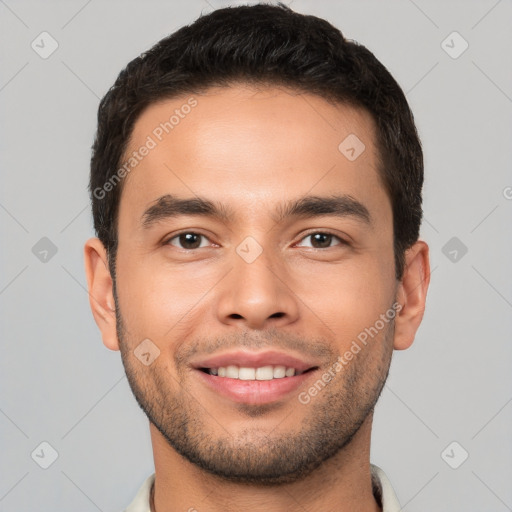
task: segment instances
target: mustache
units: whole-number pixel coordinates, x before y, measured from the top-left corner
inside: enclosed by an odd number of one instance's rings
[[[220,351],[243,348],[252,349],[273,349],[290,350],[315,359],[329,361],[336,358],[338,354],[332,349],[329,340],[321,337],[312,339],[281,331],[274,328],[269,330],[251,332],[247,331],[232,333],[218,337],[208,337],[182,343],[177,349],[174,356],[177,366],[183,365],[197,354],[208,355]]]

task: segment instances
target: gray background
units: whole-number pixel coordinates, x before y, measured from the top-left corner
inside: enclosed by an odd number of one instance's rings
[[[93,235],[86,185],[98,101],[127,62],[167,34],[204,13],[228,3],[214,0],[171,1],[28,1],[0,0],[1,73],[0,77],[1,159],[0,217],[2,244],[0,286],[1,329],[0,366],[0,511],[121,511],[154,468],[147,420],[131,395],[118,354],[104,347],[88,306],[82,252],[84,240]],[[405,511],[512,511],[512,343],[512,239],[510,235],[512,204],[512,2],[508,1],[307,1],[287,1],[295,10],[324,17],[374,52],[401,84],[413,109],[424,148],[426,169],[424,238],[431,247],[432,277],[424,320],[412,349],[395,353],[389,379],[376,410],[371,460],[387,472]],[[58,49],[44,60],[30,45],[45,30],[58,42]],[[455,59],[464,42],[449,34],[457,30],[470,47]],[[39,466],[52,460],[46,441],[59,455],[47,470]],[[58,252],[53,253],[43,236],[51,240]]]

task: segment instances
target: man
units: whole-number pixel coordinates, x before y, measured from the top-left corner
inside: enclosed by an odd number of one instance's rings
[[[107,348],[120,351],[131,389],[150,422],[155,468],[127,510],[131,512],[218,511],[398,511],[400,507],[386,474],[369,460],[373,410],[387,378],[392,352],[410,347],[422,319],[429,280],[428,245],[419,239],[424,159],[412,115],[400,87],[377,59],[364,47],[348,41],[325,20],[296,13],[285,6],[262,5],[220,9],[177,31],[128,64],[101,103],[91,165],[90,189],[97,237],[86,242],[85,257],[91,307]]]

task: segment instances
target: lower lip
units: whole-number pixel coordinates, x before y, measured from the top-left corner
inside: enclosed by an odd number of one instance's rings
[[[241,403],[254,404],[261,404],[273,402],[287,397],[290,394],[298,389],[317,370],[311,370],[305,373],[291,377],[286,377],[264,381],[254,380],[243,380],[211,375],[200,370],[195,370],[201,380],[211,389],[217,393],[227,397],[233,401]]]

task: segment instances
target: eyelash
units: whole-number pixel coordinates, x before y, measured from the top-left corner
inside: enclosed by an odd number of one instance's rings
[[[304,235],[299,241],[305,240],[304,239],[316,234],[321,234],[331,236],[341,242],[337,245],[350,245],[347,241],[341,238],[337,235],[329,231],[313,231]],[[169,243],[175,239],[180,237],[181,235],[190,234],[198,235],[209,240],[209,238],[204,234],[192,231],[184,231],[174,235],[163,242],[163,245],[173,245]],[[194,251],[205,247],[199,247],[195,249],[188,249],[177,247],[183,251]],[[318,248],[310,247],[311,249],[320,250],[331,249],[336,246],[324,248]]]

